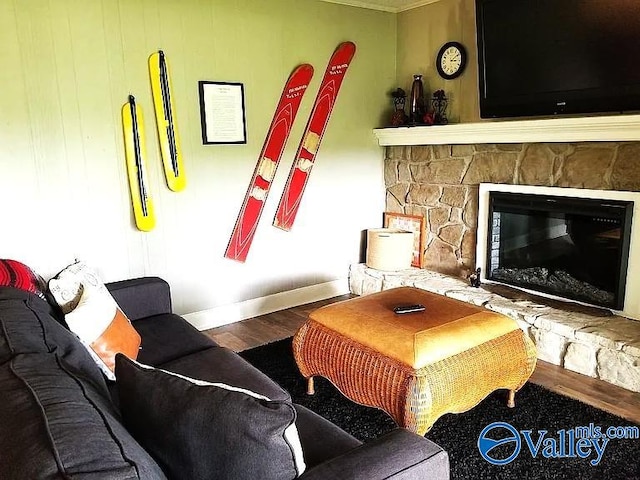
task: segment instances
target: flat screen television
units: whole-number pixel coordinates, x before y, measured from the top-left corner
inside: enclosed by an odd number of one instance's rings
[[[640,0],[476,0],[477,41],[479,66],[480,112],[483,118],[640,111]]]

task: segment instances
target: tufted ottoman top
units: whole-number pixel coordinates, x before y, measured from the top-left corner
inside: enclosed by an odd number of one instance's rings
[[[460,301],[412,287],[400,287],[322,307],[310,313],[310,319],[348,338],[411,367],[417,369],[452,356],[518,329],[517,323],[512,319],[501,314]],[[394,313],[394,307],[409,304],[421,304],[425,306],[424,312],[401,314]]]

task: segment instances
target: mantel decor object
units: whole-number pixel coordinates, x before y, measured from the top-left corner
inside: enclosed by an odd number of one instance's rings
[[[421,124],[425,113],[424,90],[422,79],[422,75],[417,74],[413,77],[414,79],[412,85],[410,99],[410,106],[409,121],[411,125]]]
[[[407,116],[405,112],[406,92],[402,88],[398,88],[394,91],[390,93],[392,97],[394,106],[394,111],[391,118],[391,126],[404,126],[407,122]]]
[[[448,124],[448,120],[446,114],[446,110],[448,106],[448,100],[445,94],[444,90],[436,90],[433,94],[431,105],[433,113],[433,123],[437,125],[444,125]]]

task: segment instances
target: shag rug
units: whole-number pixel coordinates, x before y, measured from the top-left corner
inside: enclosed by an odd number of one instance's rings
[[[506,406],[507,391],[497,391],[490,395],[470,411],[460,414],[448,414],[440,418],[425,436],[445,449],[449,453],[452,479],[496,480],[501,479],[613,479],[640,480],[640,439],[610,439],[603,449],[598,465],[590,465],[598,456],[591,444],[587,458],[581,458],[574,451],[575,440],[569,440],[575,427],[588,427],[592,433],[599,426],[604,433],[608,427],[636,427],[633,423],[575,400],[554,393],[537,385],[528,383],[516,394],[516,406],[513,410]],[[300,374],[293,358],[290,338],[241,352],[243,357],[274,380],[290,393],[294,402],[303,405],[339,426],[357,438],[365,442],[397,427],[394,421],[385,413],[380,410],[356,404],[345,397],[328,381],[316,376],[316,395],[306,395],[306,382]],[[537,455],[532,454],[525,435],[520,434],[521,451],[511,462],[504,465],[494,465],[481,456],[478,446],[478,440],[482,430],[494,422],[507,422],[519,432],[529,430],[528,439]],[[515,442],[506,442],[488,452],[493,459],[504,460],[515,450]],[[514,436],[502,427],[485,434],[492,440]],[[573,452],[575,457],[566,457]]]

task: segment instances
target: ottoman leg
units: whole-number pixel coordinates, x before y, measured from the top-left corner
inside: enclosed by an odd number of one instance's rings
[[[314,377],[312,376],[307,379],[308,382],[307,387],[307,394],[309,395],[313,395],[315,394],[314,381]]]
[[[514,408],[515,406],[515,395],[516,391],[514,390],[509,390],[509,393],[508,400],[507,404],[509,408]]]

